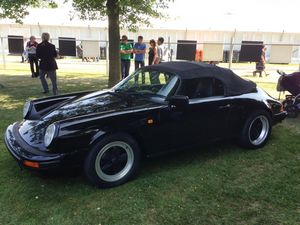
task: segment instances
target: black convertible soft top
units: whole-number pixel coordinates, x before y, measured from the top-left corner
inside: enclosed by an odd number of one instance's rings
[[[172,62],[167,62],[147,67],[147,68],[164,72],[168,72],[179,75],[182,79],[191,79],[203,77],[203,78],[208,77],[219,79],[224,85],[225,92],[225,96],[232,96],[244,94],[254,92],[256,92],[256,85],[254,82],[245,80],[240,77],[234,73],[229,69],[223,68],[213,65],[203,63],[183,61],[176,61]]]

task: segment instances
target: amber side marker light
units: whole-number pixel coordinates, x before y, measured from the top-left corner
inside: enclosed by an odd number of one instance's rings
[[[39,168],[40,166],[38,162],[33,162],[25,160],[23,163],[24,165],[32,168]]]
[[[148,119],[147,122],[147,124],[153,124],[154,122],[154,120],[152,119]]]

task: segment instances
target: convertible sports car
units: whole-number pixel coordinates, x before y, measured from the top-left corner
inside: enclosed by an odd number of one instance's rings
[[[88,92],[75,93],[39,99],[27,102],[24,107],[24,120],[10,125],[7,129],[5,137],[6,146],[14,158],[24,167],[39,170],[43,170],[83,165],[85,175],[90,182],[99,187],[112,187],[126,182],[134,177],[139,169],[140,161],[143,156],[148,157],[218,139],[235,138],[244,146],[248,148],[259,148],[265,145],[270,135],[272,126],[285,118],[286,114],[281,104],[267,94],[254,83],[243,79],[236,75],[230,70],[202,63],[186,62],[168,62],[151,66],[138,70],[111,89],[106,91]]]

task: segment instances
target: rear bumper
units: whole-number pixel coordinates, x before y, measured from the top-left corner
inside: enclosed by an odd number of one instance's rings
[[[7,127],[5,134],[5,143],[8,150],[13,157],[17,161],[20,166],[38,170],[44,170],[57,168],[62,166],[63,162],[67,157],[67,155],[63,153],[59,154],[54,154],[39,150],[29,145],[23,140],[18,131],[19,123],[15,123]],[[31,163],[39,166],[34,167],[26,166]]]
[[[283,121],[287,116],[287,112],[285,111],[281,112],[277,114],[274,114],[273,117],[273,123],[274,125]]]

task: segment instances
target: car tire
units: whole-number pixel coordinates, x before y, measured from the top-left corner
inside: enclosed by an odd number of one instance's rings
[[[84,166],[84,173],[88,181],[92,184],[100,188],[108,188],[120,185],[128,181],[134,177],[137,173],[139,169],[140,164],[141,154],[139,147],[136,141],[129,135],[125,133],[115,133],[107,136],[102,139],[95,144],[87,155],[85,159]]]
[[[296,105],[287,105],[285,108],[285,109],[287,112],[287,117],[292,118],[296,118],[298,115],[298,109]]]
[[[263,147],[267,142],[271,133],[272,127],[271,119],[269,113],[263,110],[259,111],[256,111],[249,115],[242,129],[242,130],[240,138],[240,142],[242,146],[251,149],[255,149]]]

